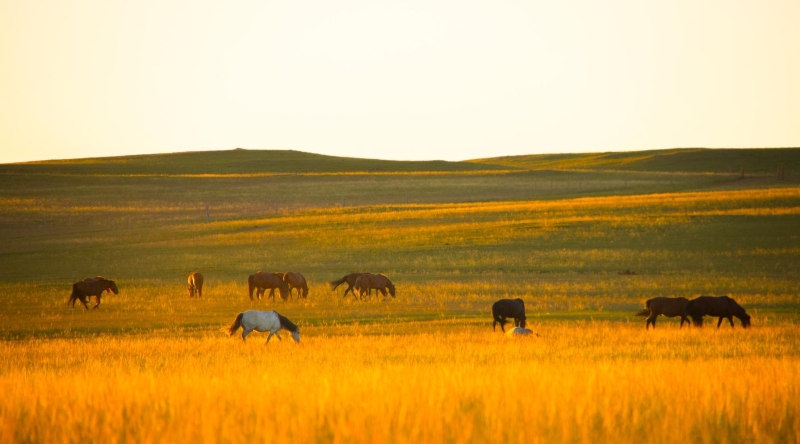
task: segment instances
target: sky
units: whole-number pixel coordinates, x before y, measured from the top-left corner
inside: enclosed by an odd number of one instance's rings
[[[0,0],[0,163],[41,160],[226,149],[291,149],[330,155],[405,160],[457,160],[523,154],[614,151],[683,147],[800,147],[800,1],[796,0],[610,0],[508,1],[452,0],[390,1],[368,0],[216,1]]]

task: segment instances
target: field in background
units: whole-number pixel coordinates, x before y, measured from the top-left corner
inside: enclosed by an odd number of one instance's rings
[[[445,163],[420,166],[393,162],[394,170],[369,170],[365,159],[340,159],[341,174],[328,171],[327,158],[280,151],[273,160],[299,166],[289,174],[259,174],[230,159],[265,154],[238,151],[212,154],[132,157],[114,172],[113,159],[0,166],[0,371],[0,442],[137,441],[416,442],[691,441],[695,442],[790,441],[800,440],[798,304],[800,249],[800,188],[792,177],[705,173],[523,170]],[[730,294],[753,315],[753,329],[678,329],[678,320],[661,318],[656,332],[644,330],[644,320],[633,316],[648,298],[665,295],[694,297],[700,294]],[[251,308],[276,309],[301,325],[302,344],[287,340],[263,346],[266,335],[253,334],[245,345],[223,333],[238,312]],[[311,281],[308,300],[249,302],[245,277],[256,271],[298,270]],[[388,274],[397,285],[399,297],[358,301],[330,290],[326,282],[361,269]],[[536,338],[512,341],[491,330],[490,303],[502,297],[523,297]],[[104,296],[100,310],[65,307],[71,282],[99,274],[116,279],[122,293]],[[204,300],[188,299],[185,278],[194,269],[208,277]]]

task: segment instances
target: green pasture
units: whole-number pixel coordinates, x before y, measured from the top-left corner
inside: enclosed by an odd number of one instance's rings
[[[309,334],[330,334],[341,329],[404,332],[474,325],[490,326],[489,306],[498,298],[524,298],[532,324],[569,321],[645,322],[631,315],[650,297],[731,294],[754,316],[754,326],[797,322],[800,282],[800,197],[794,175],[782,180],[766,175],[740,179],[738,174],[706,172],[503,170],[467,163],[377,162],[370,172],[367,160],[341,158],[334,171],[329,157],[293,152],[231,151],[0,166],[0,339],[165,331],[197,336],[221,329],[241,310],[274,308],[301,323]],[[311,283],[310,298],[300,301],[249,301],[246,286],[247,276],[257,271],[301,271]],[[383,272],[397,284],[398,298],[358,300],[331,291],[326,282],[355,271]],[[117,280],[121,294],[105,296],[99,310],[65,307],[73,281],[96,274]],[[208,280],[203,300],[189,300],[185,280],[190,271],[202,271]],[[253,175],[253,158],[273,154],[274,163],[262,171],[277,172],[284,167],[294,174]],[[677,320],[662,320],[658,326],[677,329]]]

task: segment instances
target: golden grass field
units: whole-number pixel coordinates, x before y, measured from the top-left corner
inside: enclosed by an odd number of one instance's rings
[[[64,177],[67,165],[55,173],[0,175],[0,263],[0,442],[335,442],[339,443],[428,442],[687,442],[720,443],[800,441],[800,189],[792,182],[735,180],[695,174],[607,176],[594,172],[558,174],[487,172],[477,166],[461,174],[320,173],[287,177],[286,189],[321,190],[301,206],[278,211],[270,200],[257,204],[241,196],[269,195],[273,183],[251,171],[222,187],[217,177],[132,177],[147,171],[129,170],[128,176]],[[633,316],[651,296],[693,296],[730,294],[752,315],[752,328],[707,326],[678,329],[678,319],[659,318],[656,330],[645,330],[644,318]],[[300,270],[310,282],[309,299],[288,301],[248,300],[246,276],[258,270]],[[287,333],[265,345],[266,334],[252,333],[246,343],[225,333],[237,314],[246,309],[276,310],[300,325],[302,341],[295,345]],[[384,272],[397,284],[397,298],[358,300],[330,289],[327,282],[354,271]],[[512,339],[491,328],[490,306],[497,298],[524,298],[530,327],[537,336]],[[66,307],[72,281],[101,274],[116,280],[121,294],[104,296],[99,310]],[[186,276],[197,269],[207,276],[203,299],[188,299]],[[200,193],[213,203],[218,218],[208,222],[188,196]],[[372,189],[367,201],[341,203],[340,190]],[[429,192],[430,200],[406,203],[398,187]],[[507,192],[514,198],[470,201],[489,182],[496,198]],[[527,179],[540,183],[520,192]],[[197,168],[185,174],[213,174]],[[113,200],[112,194],[136,197]]]
[[[396,327],[381,325],[305,328],[299,346],[287,339],[264,346],[265,335],[251,334],[248,344],[213,331],[185,338],[168,330],[131,335],[8,342],[0,344],[4,358],[0,383],[5,400],[0,411],[0,435],[6,442],[485,442],[745,442],[794,442],[800,429],[797,400],[800,395],[797,330],[794,324],[759,325],[751,331],[665,328],[647,333],[639,325],[592,321],[568,321],[534,324],[539,337],[510,340],[476,323],[446,320]]]

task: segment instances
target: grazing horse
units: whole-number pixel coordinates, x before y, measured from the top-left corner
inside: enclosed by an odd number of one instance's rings
[[[719,317],[717,327],[718,329],[725,318],[729,320],[731,327],[734,327],[733,316],[739,318],[743,328],[749,327],[751,323],[751,318],[739,304],[733,299],[727,296],[701,296],[688,302],[685,308],[686,314],[692,318],[696,326],[702,326],[703,322],[703,316]]]
[[[196,290],[198,298],[202,298],[202,289],[204,281],[204,278],[202,274],[198,272],[192,272],[188,278],[188,285],[189,297],[193,299]]]
[[[309,290],[308,287],[307,282],[303,275],[297,272],[288,272],[283,274],[282,279],[287,285],[289,293],[289,298],[292,298],[292,289],[297,289],[298,297],[307,298]]]
[[[375,289],[377,294],[378,290],[385,298],[387,295],[387,291],[393,298],[396,297],[396,290],[394,285],[384,274],[377,274],[365,273],[357,278],[353,287],[354,289],[359,291],[360,298],[363,298],[365,293],[371,296],[371,290]]]
[[[279,334],[279,330],[283,329],[290,332],[295,342],[300,343],[300,334],[298,326],[293,323],[288,319],[275,311],[265,311],[249,310],[238,314],[233,323],[228,330],[229,336],[233,336],[240,327],[243,329],[242,336],[243,341],[246,341],[246,337],[254,330],[260,332],[270,332],[266,342],[267,344],[274,334],[280,340],[282,340]]]
[[[253,290],[256,289],[258,299],[261,299],[266,289],[270,289],[270,292],[268,296],[274,298],[274,292],[275,288],[279,288],[280,295],[283,300],[287,300],[288,290],[288,286],[282,279],[282,273],[265,273],[260,271],[248,277],[249,296],[252,301],[253,299]]]
[[[106,279],[101,276],[94,278],[86,278],[73,284],[70,298],[68,302],[74,309],[75,301],[79,300],[88,310],[87,297],[95,296],[96,303],[93,308],[96,309],[100,304],[100,298],[103,292],[112,292],[117,295],[119,291],[114,281]]]
[[[351,273],[341,278],[341,279],[329,282],[332,290],[336,290],[337,287],[344,283],[347,283],[347,287],[344,293],[343,297],[346,297],[347,293],[350,292],[355,296],[355,292],[353,288],[358,277],[366,273]]]
[[[495,331],[496,325],[498,322],[501,326],[501,330],[505,332],[504,327],[507,322],[505,318],[513,318],[515,322],[515,327],[520,327],[524,329],[526,326],[526,320],[524,302],[518,298],[516,299],[502,299],[497,301],[492,305],[493,325],[493,331]]]
[[[681,329],[685,321],[688,325],[689,321],[684,309],[689,300],[682,297],[675,298],[661,297],[646,300],[646,308],[635,315],[638,316],[648,316],[646,327],[647,330],[651,324],[655,330],[656,319],[659,315],[663,315],[667,317],[671,317],[680,316],[681,320],[680,325]]]

